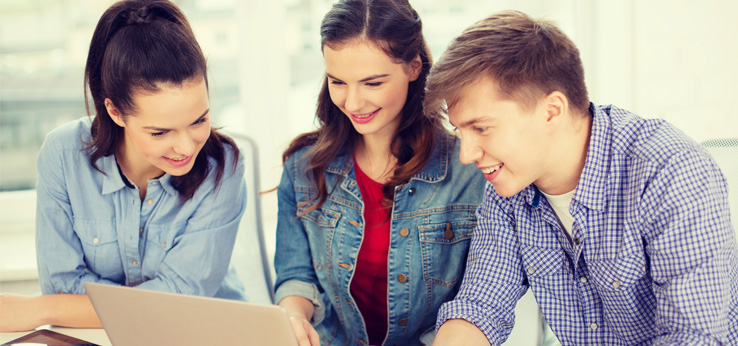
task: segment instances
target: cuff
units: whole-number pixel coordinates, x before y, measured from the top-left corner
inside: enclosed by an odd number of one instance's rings
[[[281,284],[275,293],[275,303],[279,303],[283,299],[288,296],[298,296],[303,297],[312,302],[314,306],[314,310],[311,323],[314,326],[319,325],[325,317],[325,307],[320,294],[316,285],[302,281],[296,280],[290,280]]]
[[[503,336],[498,333],[490,320],[482,310],[472,303],[460,300],[453,300],[443,304],[440,309],[437,316],[436,331],[440,328],[442,324],[451,319],[461,319],[473,324],[484,333],[491,345],[498,345],[505,341],[507,335]]]

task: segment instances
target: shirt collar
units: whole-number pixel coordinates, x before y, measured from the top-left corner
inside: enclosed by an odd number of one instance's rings
[[[585,164],[575,192],[574,199],[586,207],[597,210],[603,210],[606,205],[607,197],[607,182],[611,159],[612,138],[611,121],[609,114],[608,115],[609,108],[603,109],[590,104],[590,114],[594,117]]]
[[[411,178],[431,182],[435,182],[443,180],[445,178],[451,156],[451,148],[455,143],[454,137],[444,135],[439,136],[434,150],[426,165],[417,173]],[[326,168],[326,172],[342,175],[347,175],[352,168],[354,163],[351,154],[344,150]]]
[[[603,210],[606,204],[607,174],[611,159],[611,125],[608,110],[597,107],[590,102],[589,113],[594,118],[584,167],[575,191],[573,199],[590,209]],[[513,197],[513,200],[524,201],[535,208],[539,207],[542,194],[532,183],[520,193]]]
[[[136,186],[125,177],[120,169],[115,156],[111,154],[98,159],[97,164],[105,174],[104,173],[102,193],[103,195],[115,192],[125,187],[132,188],[136,188]],[[166,173],[158,178],[160,184],[167,193],[174,196],[179,195],[177,191],[172,185],[171,180],[172,176]]]

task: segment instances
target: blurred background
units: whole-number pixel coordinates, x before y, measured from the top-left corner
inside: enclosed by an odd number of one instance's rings
[[[440,56],[450,40],[475,21],[501,9],[516,9],[555,21],[580,48],[591,100],[598,104],[615,104],[649,118],[666,118],[699,142],[712,138],[738,136],[738,120],[731,101],[738,91],[738,23],[733,17],[738,11],[738,1],[718,0],[410,0],[424,22],[424,32],[435,59]],[[0,0],[0,284],[6,293],[17,283],[33,283],[36,275],[33,240],[35,204],[36,155],[46,133],[61,124],[86,115],[83,97],[83,72],[88,47],[96,22],[112,0]],[[259,145],[261,186],[248,188],[266,190],[276,187],[281,173],[281,153],[295,135],[315,128],[314,117],[316,99],[324,73],[319,34],[319,23],[334,1],[326,0],[177,0],[178,4],[187,16],[208,59],[212,119],[216,125],[251,136]],[[276,222],[276,193],[262,196],[263,213],[267,245],[272,247]]]

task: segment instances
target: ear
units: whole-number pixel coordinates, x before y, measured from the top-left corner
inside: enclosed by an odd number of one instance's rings
[[[568,112],[568,100],[566,96],[562,92],[558,91],[554,91],[547,95],[546,95],[544,99],[547,118],[547,123],[555,124],[560,123]]]
[[[115,107],[112,101],[108,98],[104,99],[104,104],[106,108],[107,112],[110,117],[117,125],[121,127],[125,127],[125,123],[122,116],[121,112]]]
[[[420,55],[416,55],[416,57],[408,64],[410,80],[411,82],[417,80],[422,70],[423,63],[420,57]]]

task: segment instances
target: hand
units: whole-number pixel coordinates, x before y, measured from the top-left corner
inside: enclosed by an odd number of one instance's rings
[[[309,322],[306,317],[298,313],[290,313],[289,318],[293,330],[299,346],[320,346],[319,335]]]
[[[12,294],[0,294],[0,332],[13,332],[33,330],[41,325],[38,320],[38,309],[36,309],[37,297]]]

